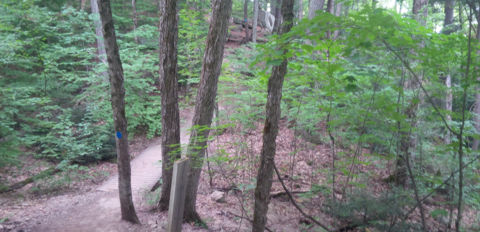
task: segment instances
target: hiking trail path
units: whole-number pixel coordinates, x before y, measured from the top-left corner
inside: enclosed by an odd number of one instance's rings
[[[120,204],[118,194],[118,173],[111,176],[98,187],[94,190],[78,196],[54,197],[47,202],[45,210],[46,213],[45,218],[29,228],[25,228],[24,231],[53,232],[82,232],[86,231],[91,232],[110,232],[163,230],[157,226],[164,227],[166,222],[153,221],[144,221],[149,219],[142,218],[142,212],[148,212],[152,207],[147,204],[144,196],[149,192],[152,187],[161,176],[161,140],[157,139],[131,161],[131,174],[133,201],[142,225],[135,225],[121,221]],[[188,112],[184,116],[181,125],[181,144],[187,144],[189,136],[188,131],[194,111],[186,110]],[[59,210],[59,205],[63,207]]]

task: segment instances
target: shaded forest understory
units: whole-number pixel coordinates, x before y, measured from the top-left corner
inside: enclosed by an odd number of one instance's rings
[[[167,227],[168,196],[172,163],[181,156],[190,158],[195,165],[190,171],[184,231],[358,231],[480,231],[480,44],[480,3],[472,0],[347,1],[333,0],[249,0],[175,1],[29,0],[25,1],[1,0],[0,5],[0,166],[0,231],[164,231]],[[158,152],[158,173],[163,175],[154,186],[132,183],[130,201],[136,207],[127,212],[141,224],[127,223],[121,191],[101,192],[101,187],[123,169],[121,158],[134,159],[144,155],[150,148]],[[122,68],[112,68],[112,48],[109,44],[107,5],[111,7],[115,41]],[[114,80],[120,81],[124,92],[124,102],[114,94]],[[125,128],[117,127],[124,106]],[[129,143],[129,149],[120,149],[119,142]],[[132,175],[142,167],[131,165]],[[199,181],[195,183],[195,170],[199,171]]]

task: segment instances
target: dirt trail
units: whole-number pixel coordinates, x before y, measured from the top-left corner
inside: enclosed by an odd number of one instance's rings
[[[155,231],[164,231],[166,227],[166,213],[151,212],[151,207],[145,198],[146,194],[161,176],[161,147],[159,138],[131,161],[132,179],[132,190],[134,203],[141,225],[134,225],[120,220],[120,205],[118,195],[118,174],[113,175],[107,180],[92,190],[83,194],[73,193],[53,197],[30,208],[30,212],[23,212],[17,220],[23,219],[23,224],[16,227],[16,231],[33,232],[82,232],[86,231],[91,232],[119,232],[136,231],[140,232]],[[194,111],[190,107],[180,112],[181,124],[181,144],[187,144],[189,136],[188,131]],[[203,215],[209,215],[212,219],[219,216],[213,216],[221,205],[210,201],[206,196],[200,196],[201,202],[198,209]],[[239,40],[241,28],[227,42],[225,53],[232,52],[231,48],[237,48],[240,44]],[[223,216],[220,220],[214,220],[212,227],[222,228],[237,228],[237,222],[226,222]],[[184,224],[184,231],[206,231],[188,224]]]
[[[80,232],[87,231],[91,232],[144,231],[163,230],[157,226],[163,227],[164,222],[158,223],[149,221],[148,212],[150,208],[145,202],[144,195],[155,183],[161,176],[161,149],[160,140],[157,140],[146,149],[131,162],[132,178],[132,189],[134,202],[140,221],[141,219],[142,225],[133,225],[120,220],[120,205],[118,195],[118,175],[113,175],[96,189],[83,195],[68,196],[60,196],[49,199],[43,212],[36,212],[40,215],[45,212],[37,222],[23,229],[25,231],[37,231]],[[187,110],[182,114],[181,141],[184,145],[188,140],[188,129],[191,121],[192,113]]]

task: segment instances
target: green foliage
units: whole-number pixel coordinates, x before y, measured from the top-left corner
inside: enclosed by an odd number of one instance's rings
[[[466,128],[464,138],[476,136],[472,126],[473,115],[468,112],[474,101],[477,71],[471,71],[469,76],[465,76],[468,47],[468,39],[460,32],[449,35],[439,34],[427,27],[422,26],[414,20],[385,9],[374,9],[367,7],[358,11],[350,12],[348,17],[337,17],[327,13],[321,13],[313,19],[301,21],[286,35],[272,37],[268,43],[256,46],[253,59],[238,50],[229,59],[229,64],[244,75],[225,72],[222,80],[234,93],[226,99],[239,113],[239,118],[231,118],[246,127],[260,121],[265,106],[259,101],[258,111],[251,115],[256,97],[265,100],[266,82],[273,66],[279,65],[284,58],[289,59],[288,73],[284,83],[282,97],[282,113],[297,130],[305,131],[324,143],[331,144],[331,139],[326,131],[330,131],[342,151],[337,154],[335,175],[347,177],[348,182],[344,183],[347,193],[353,194],[346,197],[347,203],[338,205],[334,217],[350,222],[349,218],[362,215],[361,208],[375,215],[385,215],[364,226],[373,226],[382,231],[389,225],[384,222],[398,216],[412,204],[413,192],[402,193],[400,198],[390,191],[379,197],[371,197],[372,193],[358,194],[368,188],[368,180],[376,174],[375,170],[359,172],[353,171],[360,166],[376,166],[384,168],[392,163],[391,159],[401,156],[401,134],[411,134],[418,142],[416,146],[408,150],[412,158],[414,176],[421,196],[433,191],[459,166],[457,152],[459,145],[457,139],[452,135],[452,144],[445,144],[443,140],[447,130],[442,118],[449,114],[453,119],[447,123],[457,133],[464,119]],[[477,161],[465,170],[465,202],[478,208],[478,171],[475,175]],[[446,92],[444,78],[447,73],[452,76],[453,112],[443,111]],[[396,223],[395,231],[418,229],[418,224]],[[464,162],[475,159],[474,153],[468,149],[471,144],[462,144],[467,153]],[[411,105],[418,105],[414,119],[406,113]],[[334,39],[327,37],[327,33],[339,30],[339,36]],[[278,45],[288,46],[289,52],[281,54]],[[466,112],[462,111],[462,98],[464,91],[466,98]],[[306,197],[312,197],[323,192],[313,189]],[[472,53],[472,64],[479,63],[478,55]],[[422,77],[422,89],[418,87],[412,88],[418,81]],[[472,48],[478,48],[478,42],[472,40]],[[391,202],[399,204],[390,209]],[[455,183],[454,191],[459,192]]]
[[[198,83],[200,75],[204,52],[205,42],[209,27],[204,17],[205,12],[185,8],[180,10],[179,15],[178,47],[178,65],[179,83],[186,85]]]
[[[26,147],[33,151],[36,157],[57,161],[72,161],[78,163],[85,163],[115,157],[115,148],[108,79],[105,66],[96,62],[96,54],[94,27],[91,17],[85,12],[64,6],[59,13],[32,3],[34,1],[24,1],[21,5],[10,2],[0,3],[0,40],[5,42],[0,45],[0,51],[6,55],[1,58],[0,82],[3,87],[0,93],[0,167],[13,161],[19,147]],[[130,134],[144,134],[150,138],[161,132],[161,120],[159,94],[155,84],[158,56],[155,52],[159,35],[155,27],[140,26],[136,33],[146,44],[135,45],[131,33],[118,33],[125,76],[126,98],[126,110]]]
[[[397,218],[402,218],[404,208],[413,206],[415,202],[411,199],[407,193],[400,190],[396,190],[393,192],[376,197],[372,192],[356,192],[348,196],[346,202],[341,201],[335,202],[330,202],[327,204],[330,209],[328,212],[335,218],[340,221],[344,222],[348,225],[354,225],[358,228],[375,228],[380,231],[420,231],[420,225],[402,220]]]

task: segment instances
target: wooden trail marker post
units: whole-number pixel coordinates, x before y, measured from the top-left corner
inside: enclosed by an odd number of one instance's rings
[[[185,202],[185,193],[186,187],[189,168],[189,158],[184,158],[177,161],[175,161],[173,169],[172,185],[171,189],[169,206],[168,215],[168,221],[167,232],[181,232],[182,228],[183,215]]]

